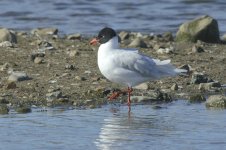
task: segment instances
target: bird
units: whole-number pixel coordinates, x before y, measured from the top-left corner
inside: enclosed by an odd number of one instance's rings
[[[112,82],[127,86],[126,92],[128,93],[127,104],[130,108],[131,103],[131,99],[130,97],[134,86],[138,85],[145,82],[157,80],[167,77],[172,77],[182,73],[186,72],[187,70],[177,68],[170,63],[172,61],[169,59],[162,61],[140,53],[135,49],[128,49],[120,48],[119,38],[115,30],[109,27],[105,27],[100,30],[97,36],[92,39],[89,43],[91,45],[95,45],[100,44],[99,49],[98,47],[97,61],[99,69],[102,75]],[[116,99],[123,92],[115,92],[108,98],[111,100]]]

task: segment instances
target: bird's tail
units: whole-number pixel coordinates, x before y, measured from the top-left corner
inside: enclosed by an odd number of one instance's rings
[[[158,67],[159,73],[160,76],[162,77],[166,77],[175,76],[179,74],[183,74],[187,73],[187,70],[183,69],[181,69],[177,68],[170,63],[171,61],[170,59],[161,61],[157,59],[154,59],[155,62]]]

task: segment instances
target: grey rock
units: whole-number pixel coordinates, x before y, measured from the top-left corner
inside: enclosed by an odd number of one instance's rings
[[[45,55],[45,53],[33,53],[35,54],[31,54],[30,59],[31,57],[31,61],[34,61],[36,57],[44,57]]]
[[[0,42],[8,41],[12,43],[17,43],[17,39],[15,33],[14,32],[10,30],[5,28],[1,28],[0,31]]]
[[[13,82],[21,81],[28,80],[30,79],[26,73],[22,72],[12,72],[8,78],[8,81]]]
[[[8,105],[2,104],[0,104],[0,114],[8,114],[9,110],[7,106]]]
[[[55,91],[54,91],[46,94],[46,98],[48,103],[50,103],[57,99],[61,98],[62,96],[62,92],[59,90]]]
[[[148,83],[142,83],[134,87],[134,89],[144,90],[148,90],[149,88],[149,87]]]
[[[202,90],[210,90],[212,88],[220,88],[221,86],[222,85],[218,82],[216,81],[214,82],[204,83],[200,83],[199,86],[199,88],[197,89]]]
[[[44,59],[41,57],[36,57],[34,60],[34,61],[35,64],[39,64],[43,63]]]
[[[178,31],[176,35],[176,41],[179,42],[195,42],[198,40],[202,40],[200,41],[215,43],[219,42],[220,38],[219,37],[219,32],[218,25],[217,21],[213,18],[209,16],[205,15],[207,16],[202,16],[191,21],[185,23],[180,26]]]
[[[200,103],[206,101],[206,98],[201,94],[194,94],[196,95],[191,95],[189,98],[189,102],[192,103]]]
[[[75,79],[81,81],[85,81],[87,79],[85,77],[77,76],[75,76]]]
[[[164,32],[162,36],[165,40],[166,41],[173,41],[174,39],[173,34],[170,32],[165,32],[165,34]]]
[[[82,36],[80,35],[82,34],[77,34],[79,33],[75,34],[71,34],[67,36],[67,39],[72,40],[80,40]]]
[[[70,64],[66,64],[65,67],[65,69],[74,70],[76,67],[74,65]]]
[[[38,28],[31,30],[31,34],[33,34],[37,36],[50,35],[57,35],[58,33],[58,29],[56,28]]]
[[[166,54],[173,53],[175,51],[174,47],[170,46],[169,48],[161,48],[157,50],[157,53],[160,54]]]
[[[176,84],[178,83],[176,83],[172,85],[171,90],[175,91],[179,89],[178,85]]]
[[[147,45],[141,38],[137,38],[135,39],[127,46],[132,47],[136,47],[147,48]]]
[[[16,107],[15,110],[17,113],[22,113],[22,114],[26,113],[30,113],[32,111],[30,106],[21,105],[21,106]]]
[[[204,50],[202,46],[197,45],[193,45],[192,49],[192,53],[199,53],[204,52]]]
[[[2,65],[0,69],[0,71],[7,71],[8,70],[10,66],[9,63],[6,63]]]
[[[125,31],[121,31],[119,34],[120,39],[123,40],[129,39],[129,33]]]
[[[209,96],[206,102],[206,107],[221,108],[226,108],[226,96],[222,95],[213,95]]]
[[[69,52],[69,57],[74,57],[79,55],[80,54],[77,50],[73,50]]]
[[[213,80],[209,78],[208,77],[206,74],[200,73],[195,73],[192,75],[191,82],[189,83],[193,84],[197,84],[204,83],[213,82]]]
[[[4,48],[10,47],[10,48],[14,47],[12,43],[8,41],[4,41],[0,43],[0,47],[6,47]]]
[[[193,71],[192,67],[188,64],[184,64],[186,65],[183,65],[177,68],[182,69],[188,70],[186,71],[189,72]]]

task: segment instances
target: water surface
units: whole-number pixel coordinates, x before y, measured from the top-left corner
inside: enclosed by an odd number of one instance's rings
[[[135,1],[127,0],[122,1],[120,0],[76,0],[21,0],[0,0],[0,18],[1,26],[11,28],[23,30],[28,30],[39,27],[56,27],[63,33],[71,33],[96,34],[103,26],[109,26],[119,30],[126,30],[150,33],[161,33],[165,31],[170,31],[174,33],[176,32],[180,24],[188,20],[193,19],[199,16],[208,14],[218,20],[220,30],[222,34],[226,32],[226,21],[225,16],[226,4],[226,0],[160,0],[156,1],[144,0]]]
[[[126,106],[112,105],[104,106],[103,108],[88,110],[81,110],[47,109],[47,111],[39,111],[33,108],[33,112],[28,114],[17,114],[12,112],[8,115],[1,115],[0,118],[0,149],[31,149],[35,150],[42,149],[86,149],[115,150],[126,149],[130,150],[145,149],[161,150],[164,149],[172,150],[183,149],[191,149],[195,150],[204,149],[208,150],[221,149],[226,146],[225,137],[226,139],[226,118],[225,116],[226,110],[209,110],[205,108],[204,104],[189,104],[185,101],[180,100],[169,104],[160,105],[162,109],[154,109],[152,105],[140,105],[132,106],[132,112],[128,114]]]

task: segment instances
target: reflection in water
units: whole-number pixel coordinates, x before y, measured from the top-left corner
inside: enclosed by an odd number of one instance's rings
[[[153,115],[148,115],[142,116],[142,109],[140,113],[135,112],[137,113],[136,114],[131,112],[122,112],[121,113],[119,109],[113,109],[114,114],[104,119],[103,124],[100,131],[98,139],[95,142],[96,146],[100,149],[104,150],[113,149],[117,149],[123,146],[123,148],[130,148],[130,144],[134,145],[134,143],[141,144],[141,147],[147,148],[151,146],[150,142],[151,138],[165,136],[166,133],[170,131],[170,127],[168,123],[166,123],[166,119],[164,122],[163,118],[154,113],[150,111]]]

